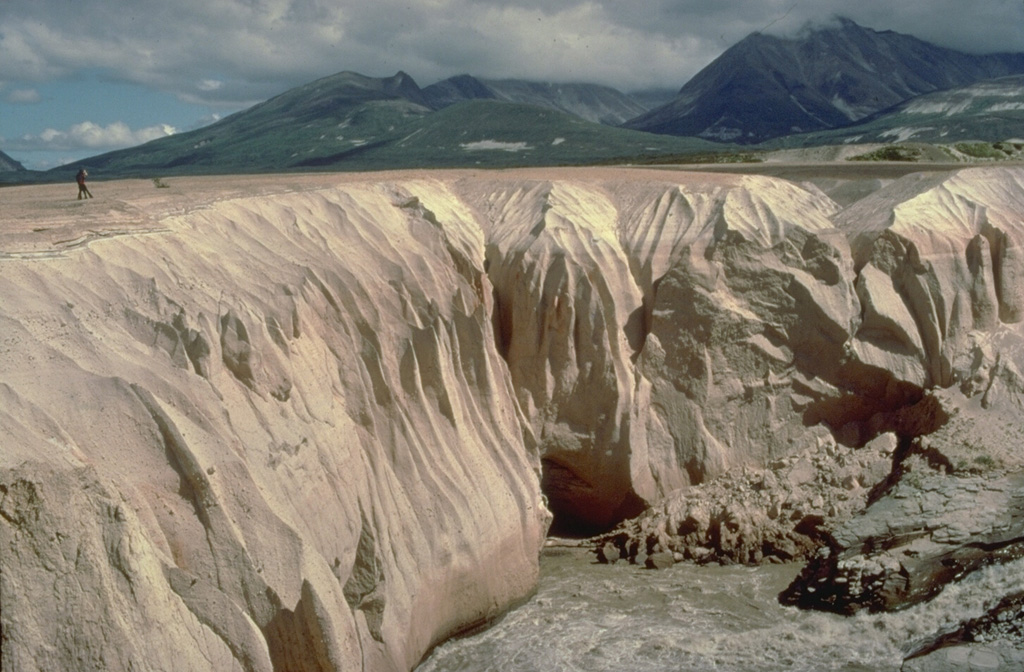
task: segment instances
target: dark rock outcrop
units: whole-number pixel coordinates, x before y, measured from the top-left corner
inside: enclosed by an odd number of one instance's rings
[[[859,610],[892,611],[931,598],[948,583],[988,564],[1024,557],[1024,473],[997,478],[948,476],[925,467],[908,473],[890,493],[869,506],[866,511],[825,534],[825,544],[780,598],[786,604],[850,614]]]
[[[965,670],[1011,670],[1024,669],[1024,594],[1016,593],[1003,599],[982,616],[969,620],[953,631],[942,634],[910,655],[902,668],[903,672],[959,672]]]

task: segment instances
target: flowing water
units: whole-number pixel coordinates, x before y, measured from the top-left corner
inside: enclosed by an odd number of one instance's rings
[[[542,556],[540,581],[536,595],[483,633],[443,643],[417,668],[417,672],[537,671],[640,672],[728,670],[732,672],[777,670],[814,672],[826,670],[875,672],[899,669],[907,650],[937,632],[951,629],[962,620],[982,614],[1008,592],[1024,589],[1024,560],[979,571],[958,584],[948,586],[934,601],[891,614],[842,616],[779,606],[775,596],[796,576],[799,566],[727,567],[700,567],[682,564],[665,570],[646,570],[620,563],[614,566],[595,564],[593,556],[579,549],[548,548]]]

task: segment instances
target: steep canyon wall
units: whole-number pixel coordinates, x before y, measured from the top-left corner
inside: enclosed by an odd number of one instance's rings
[[[182,181],[168,197],[125,182],[113,210],[55,215],[35,187],[11,192],[22,206],[0,231],[0,519],[3,663],[13,669],[408,669],[437,641],[495,616],[531,592],[551,513],[563,530],[600,531],[678,492],[745,468],[759,470],[821,448],[823,432],[856,447],[888,431],[910,438],[942,425],[928,391],[939,386],[994,409],[1019,405],[1024,284],[1024,169],[992,169],[905,178],[844,209],[815,187],[765,177],[617,170],[329,177],[254,188]]]
[[[402,186],[380,184],[214,201],[183,215],[161,216],[158,229],[140,235],[129,222],[86,244],[57,252],[26,251],[0,260],[3,348],[0,357],[0,425],[4,441],[0,504],[3,551],[3,667],[12,669],[409,670],[434,642],[496,615],[533,590],[538,552],[550,519],[539,489],[539,456],[526,443],[507,368],[494,347],[490,285],[483,271],[484,242],[474,219],[442,185],[409,183]]]

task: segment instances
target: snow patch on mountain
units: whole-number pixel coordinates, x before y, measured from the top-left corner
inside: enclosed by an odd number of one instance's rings
[[[904,142],[911,139],[920,133],[932,130],[931,126],[918,128],[912,127],[898,127],[879,133],[882,138],[892,138],[896,142]]]
[[[969,97],[965,99],[944,101],[926,100],[912,102],[905,107],[904,114],[943,114],[946,116],[951,116],[962,113],[968,110],[975,100]]]
[[[461,148],[467,151],[496,150],[511,152],[522,151],[532,149],[526,142],[504,142],[493,140],[483,140],[474,142],[460,144]]]
[[[859,120],[865,116],[865,112],[858,107],[853,105],[837,94],[832,97],[830,101],[833,106],[852,121]]]

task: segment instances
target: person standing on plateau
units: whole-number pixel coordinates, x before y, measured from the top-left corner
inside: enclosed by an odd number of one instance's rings
[[[79,188],[78,199],[89,198],[93,197],[86,185],[86,178],[88,174],[84,168],[81,168],[75,177]]]

